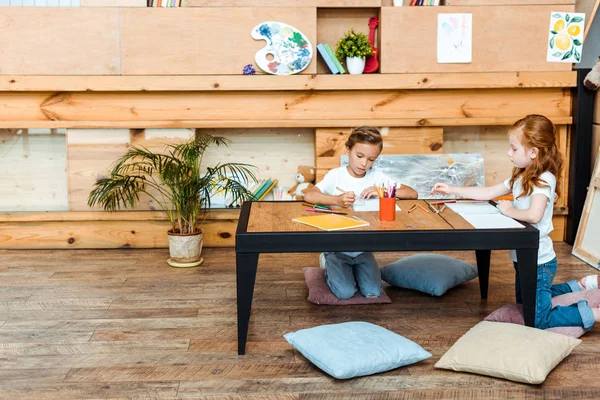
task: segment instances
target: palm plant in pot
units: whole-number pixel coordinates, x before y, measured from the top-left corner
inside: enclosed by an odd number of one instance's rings
[[[345,36],[338,41],[336,45],[336,57],[340,60],[346,59],[346,64],[349,74],[363,74],[365,63],[365,57],[373,54],[373,49],[368,40],[367,36],[361,32],[356,32],[352,29],[346,33]]]
[[[207,210],[211,205],[211,197],[216,193],[222,193],[226,198],[235,203],[251,198],[253,194],[245,187],[250,181],[256,182],[254,165],[239,163],[218,163],[211,167],[202,168],[203,157],[209,148],[228,146],[229,140],[223,137],[197,133],[196,137],[180,144],[169,144],[160,152],[153,152],[144,147],[133,147],[110,167],[110,176],[98,179],[88,197],[88,206],[100,205],[105,211],[114,211],[124,208],[133,208],[140,199],[139,194],[144,193],[156,202],[166,214],[171,224],[171,228],[168,232],[170,256],[168,262],[170,266],[185,267],[197,266],[201,263],[202,235],[198,218],[203,214],[205,219]]]

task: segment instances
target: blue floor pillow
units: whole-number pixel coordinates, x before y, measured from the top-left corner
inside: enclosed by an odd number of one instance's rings
[[[469,264],[449,256],[428,253],[426,254],[416,254],[399,260],[387,265],[381,269],[382,279],[394,286],[403,288],[416,290],[436,296],[441,296],[449,289],[477,277],[477,268]]]
[[[386,371],[403,366],[415,363],[431,357],[430,353],[414,342],[382,327],[366,322],[345,322],[345,323],[325,325],[288,333],[284,335],[285,339],[307,359],[326,373],[338,379],[346,379],[358,376],[363,376]]]

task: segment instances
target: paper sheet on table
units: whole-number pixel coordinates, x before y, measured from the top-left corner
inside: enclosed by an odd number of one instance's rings
[[[500,214],[500,211],[496,207],[489,203],[485,202],[483,203],[447,203],[446,205],[450,208],[455,212],[462,215],[463,214]]]
[[[369,199],[362,199],[358,200],[354,203],[352,207],[354,211],[359,212],[375,211],[379,211],[379,198],[371,198]],[[396,203],[396,211],[401,211],[401,209]]]
[[[513,228],[524,228],[524,226],[518,222],[511,218],[501,214],[461,214],[462,217],[474,227],[477,229],[490,229]]]

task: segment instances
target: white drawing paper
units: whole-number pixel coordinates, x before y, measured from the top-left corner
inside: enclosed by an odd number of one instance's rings
[[[371,198],[367,199],[360,201],[355,202],[352,207],[355,212],[379,211],[379,198]],[[396,211],[401,211],[401,209],[396,203]]]
[[[474,227],[477,229],[493,229],[516,228],[524,228],[523,225],[511,218],[504,215],[494,206],[489,203],[451,203],[446,205],[457,213]]]
[[[472,14],[468,13],[456,13],[450,14],[441,12],[438,16],[437,43],[437,63],[472,63]]]

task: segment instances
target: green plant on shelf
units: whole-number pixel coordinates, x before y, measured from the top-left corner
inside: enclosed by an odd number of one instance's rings
[[[337,42],[335,54],[338,59],[342,60],[346,57],[358,57],[363,58],[373,54],[373,50],[368,41],[368,37],[363,33],[354,31],[354,29],[350,29],[343,38],[342,38]]]

